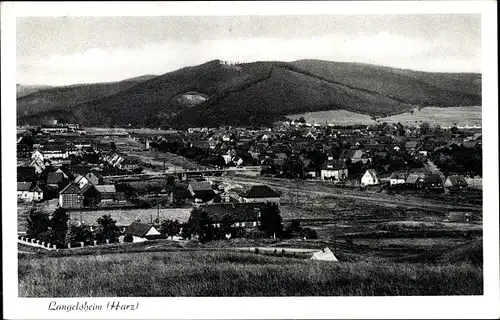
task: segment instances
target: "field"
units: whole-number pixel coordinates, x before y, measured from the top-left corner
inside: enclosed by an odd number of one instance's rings
[[[460,125],[481,126],[482,114],[482,108],[479,106],[471,106],[469,107],[453,107],[443,108],[433,107],[417,108],[412,110],[412,112],[407,112],[389,117],[377,118],[378,122],[396,123],[400,122],[405,125],[417,125],[421,122],[428,122],[432,125],[451,126],[455,124]],[[377,123],[370,116],[342,110],[330,110],[332,111],[311,112],[300,114],[288,115],[287,117],[295,120],[303,117],[309,123],[325,124],[325,122],[332,123],[336,125],[349,125],[364,124],[368,125]]]
[[[482,266],[469,262],[450,261],[438,264],[380,261],[340,262],[336,263],[238,252],[193,250],[177,252],[151,252],[59,257],[45,257],[42,264],[36,255],[19,255],[19,296],[24,297],[91,297],[114,296],[158,297],[167,296],[374,296],[399,295],[482,295]]]

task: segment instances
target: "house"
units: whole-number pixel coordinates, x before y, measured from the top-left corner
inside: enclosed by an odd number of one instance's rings
[[[43,199],[43,191],[36,185],[30,182],[18,182],[17,185],[17,199],[20,200],[27,202],[40,201]]]
[[[133,222],[124,232],[125,235],[129,235],[133,237],[133,242],[143,242],[149,240],[161,238],[161,233],[151,224],[146,224],[138,222]]]
[[[326,160],[320,167],[320,176],[322,180],[345,180],[348,176],[348,171],[347,166],[344,161],[330,160]]]
[[[191,182],[188,186],[188,190],[193,198],[195,199],[195,202],[207,202],[213,200],[215,196],[215,193],[210,182],[208,181],[194,181],[196,182]]]
[[[371,158],[365,156],[365,155],[362,149],[350,149],[346,150],[343,150],[339,158],[341,160],[345,161],[348,159],[350,159],[352,163],[361,162],[364,164],[372,160],[371,159]]]
[[[207,213],[213,222],[213,226],[220,227],[222,221],[225,215],[231,217],[232,225],[233,227],[250,228],[254,228],[260,226],[260,221],[261,209],[266,205],[262,203],[227,203],[219,203],[200,206],[201,210]]]
[[[265,202],[277,203],[279,204],[281,195],[273,190],[267,186],[263,185],[255,185],[257,186],[252,186],[250,190],[240,196],[241,202],[246,203],[267,203]]]
[[[98,172],[94,170],[91,170],[84,176],[88,181],[94,185],[96,185],[103,184],[104,182],[103,176]]]
[[[414,152],[416,149],[418,144],[417,141],[407,141],[405,144],[405,149],[409,152]]]
[[[338,260],[329,248],[325,248],[320,251],[316,252],[312,255],[310,259],[313,260],[332,261],[337,262]]]
[[[39,174],[40,173],[46,168],[46,164],[45,161],[37,157],[35,157],[30,161],[29,166],[34,168],[35,169],[35,173]]]
[[[424,178],[420,180],[417,184],[417,187],[429,190],[435,189],[433,190],[442,189],[443,185],[443,183],[440,174],[431,173],[430,174],[426,174]]]
[[[401,172],[393,172],[390,177],[390,185],[404,184],[406,182],[408,175],[407,173]]]
[[[362,177],[361,180],[361,185],[363,186],[372,185],[376,185],[380,183],[379,179],[377,177],[376,172],[372,169],[368,169]]]
[[[116,190],[114,185],[96,185],[94,186],[99,195],[98,197],[101,204],[105,204],[113,202],[117,201],[116,200]]]
[[[64,189],[59,192],[59,206],[63,208],[79,208],[83,207],[83,203],[84,197],[82,192],[78,186],[78,184],[74,182],[70,182]]]
[[[49,172],[47,173],[46,184],[47,186],[56,187],[58,187],[64,180],[64,176],[62,173],[54,172]]]
[[[451,175],[446,178],[446,179],[443,185],[446,189],[453,190],[459,190],[467,188],[468,185],[466,181],[464,176],[460,175]]]

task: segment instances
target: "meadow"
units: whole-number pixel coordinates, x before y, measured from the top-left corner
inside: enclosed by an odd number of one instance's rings
[[[427,122],[432,125],[438,124],[444,127],[452,126],[455,124],[460,125],[481,126],[482,116],[482,106],[470,106],[468,107],[451,107],[443,108],[435,107],[415,108],[408,112],[387,117],[379,118],[375,121],[370,116],[344,110],[333,110],[290,115],[286,117],[296,120],[302,117],[309,123],[317,123],[323,125],[327,122],[337,125],[354,125],[358,124],[367,125],[375,124],[378,122],[396,123],[400,122],[405,125],[417,125],[421,122]]]
[[[305,259],[225,251],[188,250],[176,252],[151,252],[55,257],[43,257],[43,261],[36,255],[19,254],[19,297],[94,297],[117,296],[152,297],[177,296],[376,296],[417,295],[479,295],[483,293],[482,265],[464,261],[449,260],[440,264],[381,261],[338,262],[316,261]]]

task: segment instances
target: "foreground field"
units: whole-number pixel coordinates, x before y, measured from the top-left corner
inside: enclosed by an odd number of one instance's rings
[[[23,297],[47,297],[158,296],[370,296],[393,295],[481,295],[483,279],[481,265],[464,262],[451,261],[441,264],[411,263],[397,263],[384,261],[342,262],[335,263],[246,253],[192,250],[179,252],[150,252],[60,257],[44,257],[42,261],[35,255],[19,255],[19,295]]]

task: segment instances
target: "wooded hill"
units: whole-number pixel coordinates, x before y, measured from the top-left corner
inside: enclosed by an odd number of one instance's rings
[[[161,75],[114,83],[82,85],[41,90],[18,99],[18,123],[38,123],[42,119],[56,119],[95,126],[122,126],[126,125],[151,127],[166,126],[185,128],[190,126],[249,125],[267,125],[289,114],[318,111],[342,109],[378,117],[402,113],[418,106],[437,106],[444,107],[481,105],[481,75],[469,73],[435,73],[407,70],[356,63],[345,63],[314,60],[303,60],[292,62],[258,62],[233,65],[222,64],[218,59],[198,66],[184,68]],[[193,97],[200,99],[185,99],[186,95]]]

